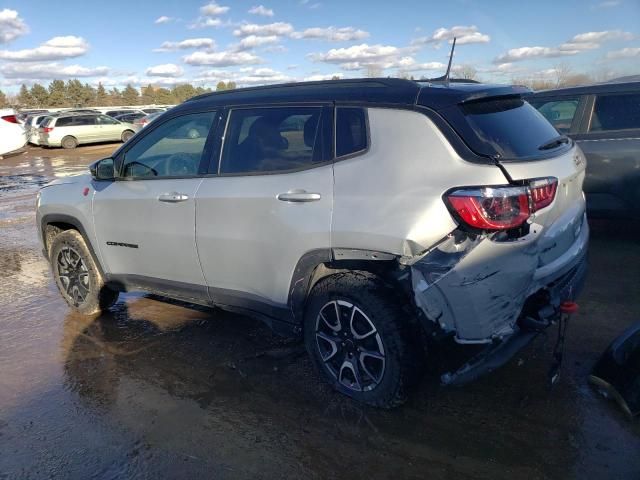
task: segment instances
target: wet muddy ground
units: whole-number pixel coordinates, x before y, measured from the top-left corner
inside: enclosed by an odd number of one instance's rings
[[[114,145],[101,145],[69,151],[32,148],[25,154],[0,161],[0,479],[19,478],[368,478],[528,478],[640,478],[640,420],[629,421],[614,404],[599,397],[586,382],[588,371],[609,342],[631,323],[640,320],[640,243],[638,234],[630,235],[628,225],[594,224],[590,255],[590,277],[569,330],[566,360],[561,383],[551,392],[544,385],[556,332],[540,337],[503,369],[466,387],[442,388],[433,375],[427,375],[406,406],[389,412],[363,408],[322,385],[298,345],[274,336],[257,320],[221,312],[199,309],[140,294],[124,294],[111,313],[95,319],[71,314],[56,290],[36,237],[34,207],[36,188],[50,179],[83,171],[90,161],[110,155]]]

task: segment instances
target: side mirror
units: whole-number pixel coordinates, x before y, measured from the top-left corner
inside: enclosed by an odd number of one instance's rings
[[[114,158],[105,158],[91,164],[89,168],[93,179],[99,181],[103,181],[114,180],[115,176]]]

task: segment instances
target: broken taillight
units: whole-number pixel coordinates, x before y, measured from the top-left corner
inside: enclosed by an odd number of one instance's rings
[[[532,180],[528,185],[468,188],[457,189],[447,194],[445,200],[460,219],[469,226],[476,229],[493,231],[514,229],[524,224],[534,212],[550,205],[555,197],[557,189],[557,178],[547,178],[546,179]]]

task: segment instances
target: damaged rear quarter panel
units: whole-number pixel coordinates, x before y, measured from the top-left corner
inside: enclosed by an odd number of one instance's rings
[[[492,337],[508,335],[514,332],[515,325],[529,291],[536,268],[538,250],[534,233],[520,239],[511,241],[497,241],[494,235],[481,235],[472,241],[466,240],[455,247],[457,240],[453,235],[412,265],[412,279],[416,303],[425,313],[429,319],[436,322],[446,331],[455,331],[457,340],[461,342],[478,343],[489,341]],[[449,259],[453,265],[447,266]]]

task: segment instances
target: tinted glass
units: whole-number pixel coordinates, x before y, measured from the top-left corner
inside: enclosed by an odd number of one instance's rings
[[[122,171],[124,177],[169,177],[173,176],[186,177],[197,175],[200,162],[203,154],[206,141],[215,117],[215,112],[205,112],[173,118],[147,133],[125,153]]]
[[[366,149],[367,145],[367,136],[366,119],[364,109],[340,107],[336,111],[336,156],[338,157],[351,154]]]
[[[596,99],[594,110],[591,121],[590,132],[633,129],[640,129],[640,93],[634,94],[626,94],[599,96]]]
[[[503,97],[466,103],[459,107],[464,117],[463,136],[472,149],[479,153],[486,153],[505,159],[519,159],[537,157],[552,150],[543,150],[539,148],[558,136],[556,129],[529,103],[518,97]],[[556,149],[566,149],[569,144],[561,143]]]
[[[111,125],[118,124],[118,122],[114,119],[106,115],[101,115],[96,118],[98,124],[105,125]]]
[[[43,128],[47,127],[51,122],[52,124],[53,118],[51,117],[44,117],[39,126]]]
[[[58,118],[56,122],[56,127],[70,126],[72,123],[72,117],[61,117],[63,118]]]
[[[531,99],[530,102],[559,132],[565,134],[569,132],[578,106],[579,98],[563,98],[550,100],[552,99],[539,100]]]
[[[73,117],[72,125],[77,126],[87,126],[96,125],[96,117],[92,115],[87,115],[89,116],[81,116]]]
[[[321,149],[316,146],[322,143],[319,139],[320,123],[322,109],[318,107],[284,107],[280,108],[264,108],[231,110],[226,134],[220,171],[226,173],[270,172],[295,169],[311,165],[315,161],[322,159]]]

